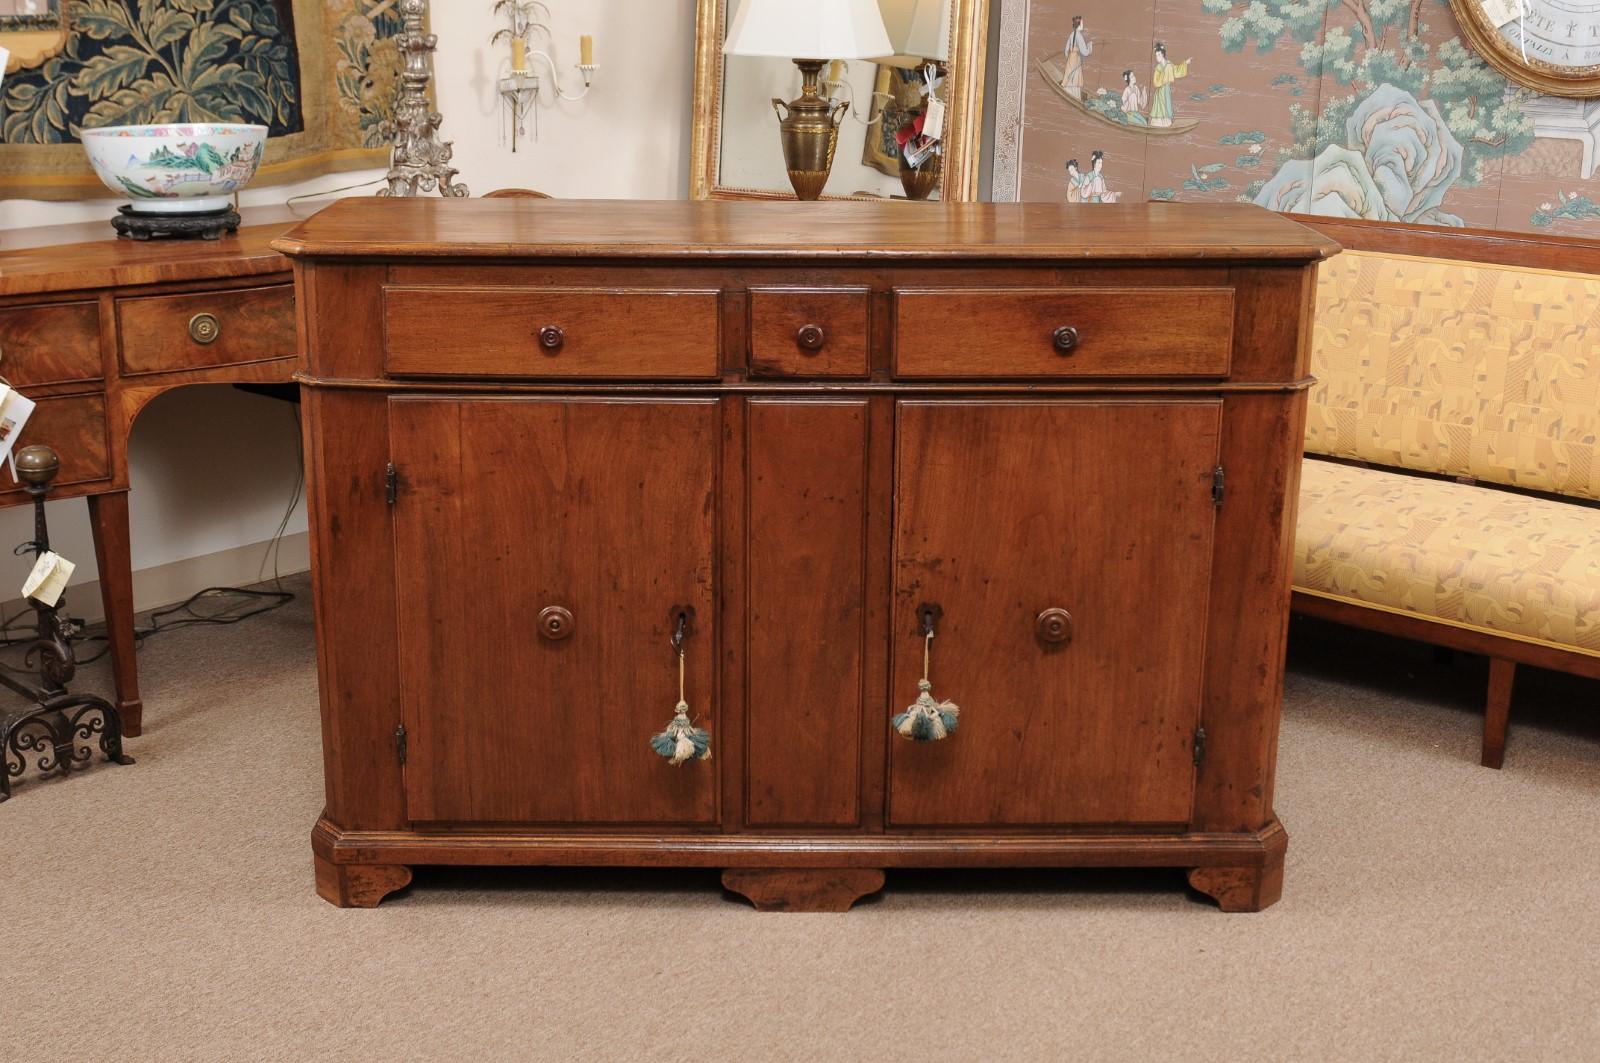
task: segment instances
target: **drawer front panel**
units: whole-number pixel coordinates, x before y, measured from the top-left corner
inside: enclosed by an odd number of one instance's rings
[[[751,368],[753,375],[775,377],[811,376],[866,377],[868,370],[869,316],[870,294],[867,288],[831,289],[801,288],[752,288],[749,295]]]
[[[267,287],[178,295],[119,299],[117,305],[123,372],[132,374],[191,370],[295,356],[297,342],[293,285],[275,285]]]
[[[98,304],[92,301],[0,309],[0,372],[16,387],[95,380],[103,376],[100,341]]]
[[[896,289],[895,295],[895,374],[907,378],[1198,376],[1225,377],[1231,361],[1234,290],[1227,287],[1139,288]]]
[[[37,444],[47,444],[57,451],[61,466],[53,487],[106,479],[110,477],[105,400],[101,394],[40,399],[22,432],[16,448]],[[0,421],[0,433],[9,433],[10,427]],[[12,483],[8,472],[3,482],[9,487]]]
[[[718,376],[719,292],[710,290],[413,287],[389,287],[384,290],[385,369],[392,376],[484,376],[518,378],[712,379]]]

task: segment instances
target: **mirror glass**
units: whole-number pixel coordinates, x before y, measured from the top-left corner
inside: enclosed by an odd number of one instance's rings
[[[851,102],[840,126],[834,164],[823,194],[830,196],[904,197],[896,134],[906,124],[908,112],[920,112],[926,70],[911,68],[909,56],[904,67],[859,60],[841,61],[824,68],[822,94]],[[788,59],[724,55],[722,83],[715,103],[719,106],[714,185],[721,190],[766,192],[789,196],[793,192],[785,168],[773,98],[787,101],[801,94],[800,70]],[[938,50],[929,47],[928,54],[953,55],[954,6],[947,0],[938,7]],[[719,50],[743,0],[726,0],[715,46]],[[887,27],[897,47],[896,8],[908,4],[884,3]],[[936,93],[946,101],[949,76],[937,80]]]

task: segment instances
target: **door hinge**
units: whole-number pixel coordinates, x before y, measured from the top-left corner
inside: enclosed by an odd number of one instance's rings
[[[398,762],[403,765],[407,762],[407,734],[405,726],[402,724],[397,727],[394,736]]]
[[[1219,464],[1213,469],[1211,493],[1214,506],[1219,509],[1222,507],[1225,493],[1225,468]]]
[[[1200,766],[1205,757],[1207,735],[1204,726],[1197,726],[1193,741],[1193,762],[1196,767]]]
[[[399,481],[398,471],[394,463],[390,462],[386,465],[385,480],[385,496],[387,504],[392,505],[396,504]]]

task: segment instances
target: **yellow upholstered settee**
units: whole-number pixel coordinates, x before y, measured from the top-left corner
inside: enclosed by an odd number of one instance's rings
[[[1293,583],[1296,611],[1489,656],[1491,665],[1482,759],[1491,768],[1502,763],[1515,667],[1519,662],[1600,678],[1600,332],[1600,276],[1355,250],[1320,266],[1312,359],[1313,387],[1308,413]]]

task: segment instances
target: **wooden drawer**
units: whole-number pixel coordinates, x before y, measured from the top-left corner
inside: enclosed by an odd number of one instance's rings
[[[719,371],[719,292],[715,290],[498,287],[389,287],[384,290],[385,368],[393,376],[480,376],[542,378],[716,378]]]
[[[95,380],[103,376],[100,340],[98,303],[90,301],[0,308],[0,373],[16,387]]]
[[[1234,290],[1227,287],[1097,288],[897,289],[894,294],[895,374],[901,377],[976,378],[993,377],[1152,376],[1156,377],[1227,376],[1231,360]]]
[[[53,398],[40,398],[16,445],[17,449],[34,444],[47,444],[56,450],[62,465],[52,488],[91,481],[108,479],[110,475],[105,400],[101,393]],[[0,474],[0,482],[8,489],[14,486],[9,473]],[[6,427],[0,423],[0,432]]]
[[[752,374],[762,376],[826,376],[865,377],[868,372],[869,316],[870,292],[865,288],[772,288],[751,288],[749,295],[749,338]]]
[[[297,345],[293,284],[179,295],[118,299],[117,314],[121,343],[121,364],[126,375],[197,369],[295,356]]]

